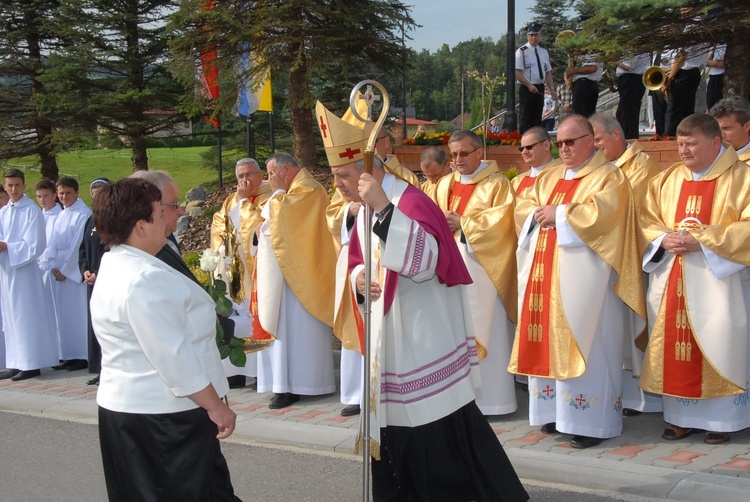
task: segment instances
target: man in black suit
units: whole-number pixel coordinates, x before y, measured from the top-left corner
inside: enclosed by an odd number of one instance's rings
[[[85,223],[83,236],[79,251],[79,268],[83,278],[83,282],[87,284],[87,307],[90,300],[102,257],[105,250],[96,229],[91,215]],[[101,368],[101,348],[95,335],[91,321],[91,314],[89,310],[88,321],[88,371],[97,375],[86,382],[89,385],[98,385]],[[101,188],[111,183],[109,179],[101,177],[92,181],[90,185],[90,192],[94,200]]]

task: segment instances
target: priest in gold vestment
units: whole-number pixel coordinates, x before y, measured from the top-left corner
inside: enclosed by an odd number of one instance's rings
[[[259,327],[254,328],[253,337],[260,336],[255,331],[261,329],[274,340],[271,347],[258,353],[258,392],[275,392],[269,406],[273,409],[284,408],[299,400],[299,394],[310,395],[326,394],[336,391],[331,340],[334,306],[334,289],[336,257],[332,240],[326,226],[325,211],[329,201],[326,190],[287,153],[277,152],[269,157],[266,162],[270,186],[274,191],[262,211],[263,222],[257,231],[258,237],[256,286]]]
[[[643,259],[643,269],[650,274],[648,297],[650,336],[641,377],[641,387],[645,390],[663,395],[664,418],[668,425],[661,436],[668,440],[680,439],[700,430],[705,430],[704,441],[709,444],[729,442],[729,432],[750,427],[750,393],[748,387],[750,360],[747,314],[750,292],[746,278],[750,255],[747,238],[750,233],[750,168],[739,160],[733,147],[721,143],[721,132],[718,122],[709,115],[695,114],[683,119],[678,128],[678,147],[682,161],[652,180],[640,221],[649,245]]]
[[[435,199],[445,215],[473,282],[466,286],[477,345],[479,368],[483,385],[477,393],[477,404],[484,415],[501,415],[514,412],[517,408],[513,375],[507,371],[517,312],[517,294],[515,260],[516,239],[513,214],[514,196],[509,181],[500,171],[495,161],[482,160],[483,151],[481,138],[471,131],[460,130],[453,133],[448,143],[456,171],[438,181]]]
[[[626,141],[622,126],[612,114],[596,114],[590,118],[594,133],[594,142],[598,149],[604,154],[606,159],[622,169],[628,180],[632,189],[637,215],[645,201],[649,180],[661,172],[661,165],[645,152],[637,140]],[[625,339],[623,370],[623,415],[632,416],[645,412],[662,412],[662,396],[642,391],[639,386],[639,378],[643,360],[643,350],[647,342],[647,332],[637,333],[632,328],[629,332],[635,336]],[[638,322],[634,315],[630,315],[627,322],[633,323]],[[645,241],[641,240],[641,254],[645,249]],[[647,285],[647,277],[643,281]]]
[[[618,436],[622,429],[621,403],[623,339],[630,334],[625,320],[632,310],[641,320],[638,332],[645,326],[645,310],[636,218],[630,187],[623,172],[595,150],[591,125],[583,116],[572,115],[564,118],[558,129],[558,143],[563,165],[543,170],[526,197],[518,199],[515,213],[519,239],[517,254],[519,318],[509,371],[529,376],[530,424],[543,425],[542,432],[574,434],[570,446],[581,449],[597,445],[604,439]]]
[[[425,149],[420,156],[420,168],[425,177],[425,181],[420,184],[419,188],[430,197],[434,199],[435,191],[439,180],[443,177],[450,174],[453,170],[448,156],[443,148],[433,146]]]
[[[237,181],[237,191],[226,198],[220,210],[213,215],[210,235],[212,249],[218,252],[221,258],[216,272],[226,284],[237,314],[230,317],[234,324],[234,334],[238,337],[250,337],[252,333],[252,319],[249,306],[253,283],[255,258],[252,254],[254,230],[262,220],[260,214],[263,206],[270,196],[270,187],[263,182],[263,173],[254,158],[244,158],[237,161],[235,168],[235,174]],[[240,368],[234,366],[227,357],[222,363],[231,388],[244,387],[246,376],[255,377],[257,373],[257,357],[250,354],[244,367]],[[229,258],[230,264],[225,263],[225,258]]]
[[[555,166],[562,163],[559,159],[554,159],[552,155],[551,148],[552,142],[549,134],[542,126],[534,126],[523,133],[519,149],[523,158],[525,163],[529,166],[529,170],[520,174],[511,180],[512,186],[517,197],[522,196],[533,186],[539,173],[546,168]]]
[[[722,133],[723,141],[728,143],[736,150],[739,160],[746,163],[750,162],[750,103],[747,99],[737,96],[732,96],[723,99],[718,102],[711,108],[710,113],[719,123]]]

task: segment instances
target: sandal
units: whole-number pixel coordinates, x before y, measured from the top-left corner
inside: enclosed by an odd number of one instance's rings
[[[713,432],[707,431],[704,436],[704,443],[713,445],[726,443],[730,441],[730,437],[729,433]]]
[[[687,437],[697,432],[697,429],[689,428],[683,428],[672,424],[668,424],[667,428],[665,428],[661,436],[663,439],[671,441],[679,440]]]

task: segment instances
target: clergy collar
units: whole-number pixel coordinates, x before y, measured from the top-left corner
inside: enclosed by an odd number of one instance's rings
[[[747,143],[747,144],[740,148],[741,149],[736,150],[737,154],[741,154],[750,149],[750,142]]]
[[[483,161],[479,166],[473,173],[464,175],[465,174],[460,174],[460,181],[462,184],[466,184],[470,182],[475,176],[485,168],[489,165]]]
[[[541,173],[546,167],[555,162],[555,161],[554,157],[551,161],[538,167],[531,166],[530,169],[529,176],[533,177],[537,177],[539,173]]]
[[[726,150],[726,148],[722,145],[719,153],[712,163],[707,169],[697,172],[692,172],[692,177],[693,181],[698,181],[702,179],[711,169],[715,164],[719,158],[723,155]]]
[[[564,176],[565,179],[571,179],[596,155],[597,151],[595,150],[589,158],[585,160],[582,164],[575,168],[566,168]],[[570,177],[568,177],[568,173],[570,173]]]

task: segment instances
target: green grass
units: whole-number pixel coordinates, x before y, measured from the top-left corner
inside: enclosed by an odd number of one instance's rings
[[[103,176],[115,181],[132,174],[131,149],[103,150],[85,150],[62,153],[57,158],[61,176],[68,175],[75,177],[79,181],[80,190],[79,194],[90,207],[91,201],[88,186],[95,178]],[[217,171],[204,168],[200,154],[208,150],[208,147],[186,147],[182,148],[153,148],[148,150],[150,170],[167,170],[176,180],[183,199],[186,191],[200,184],[211,191],[218,186]],[[6,168],[14,167],[24,170],[26,175],[26,194],[35,200],[34,185],[41,178],[39,160],[35,157],[28,157],[1,164]],[[233,182],[233,165],[228,165],[225,160],[224,171],[224,182]]]

